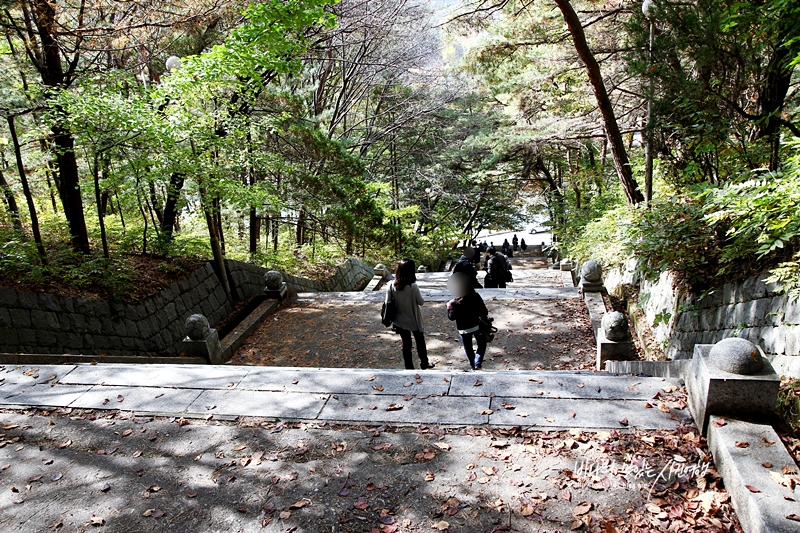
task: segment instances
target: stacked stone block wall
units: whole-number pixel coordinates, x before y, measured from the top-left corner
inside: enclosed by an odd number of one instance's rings
[[[725,338],[736,336],[747,339],[759,345],[766,354],[773,356],[800,356],[800,301],[779,293],[776,285],[765,282],[766,274],[751,277],[741,282],[724,284],[703,295],[687,293],[674,287],[674,276],[670,273],[663,273],[657,282],[639,280],[639,302],[656,340],[662,344],[668,357],[672,359],[691,359],[695,344],[713,344]],[[614,279],[636,280],[627,274],[617,272],[608,277]],[[617,286],[607,284],[607,289],[613,292]]]
[[[150,355],[175,356],[181,352],[185,318],[197,312],[204,315],[215,326],[233,310],[210,263],[206,263],[183,280],[173,283],[157,295],[137,304],[123,304],[83,298],[62,297],[46,293],[36,293],[0,288],[0,353],[76,354],[134,356]],[[352,290],[360,281],[372,277],[372,269],[357,259],[350,259],[337,269],[330,283],[320,283],[286,275],[293,290]],[[265,269],[236,261],[227,261],[227,266],[240,298],[246,298],[263,293]]]

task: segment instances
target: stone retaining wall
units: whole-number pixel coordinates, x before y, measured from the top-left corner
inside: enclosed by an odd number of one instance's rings
[[[770,356],[800,356],[800,300],[790,298],[777,292],[777,285],[765,283],[766,274],[752,277],[738,283],[728,283],[716,288],[703,297],[699,295],[685,293],[674,288],[674,277],[670,272],[663,273],[657,282],[638,280],[629,265],[625,271],[612,271],[606,278],[606,288],[612,293],[623,283],[638,284],[640,305],[652,330],[655,339],[665,347],[665,352],[670,359],[691,359],[695,344],[713,344],[724,338],[736,336],[748,339],[757,344]]]
[[[158,294],[138,304],[122,304],[84,298],[62,297],[46,293],[36,293],[0,288],[0,353],[57,354],[81,354],[125,356],[141,356],[146,355],[175,356],[181,353],[185,319],[192,313],[201,313],[215,326],[233,310],[210,262],[188,275],[186,279],[173,283]],[[373,270],[357,259],[348,259],[327,284],[286,275],[291,289],[295,291],[351,290],[359,283],[372,278]],[[261,293],[264,287],[263,276],[267,269],[236,261],[225,261],[239,297],[244,299]]]

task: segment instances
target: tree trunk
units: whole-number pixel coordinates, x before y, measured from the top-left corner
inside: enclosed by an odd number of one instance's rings
[[[249,217],[249,242],[250,254],[253,255],[257,252],[258,244],[260,237],[260,233],[261,219],[257,215],[256,209],[254,206],[250,208]]]
[[[104,258],[109,259],[109,254],[104,221],[104,216],[102,208],[101,194],[99,182],[100,171],[99,168],[99,156],[95,153],[94,160],[94,164],[92,169],[94,181],[95,201],[96,201],[98,218],[101,234],[101,239]]]
[[[63,119],[57,119],[52,129],[56,158],[56,166],[58,170],[62,205],[68,222],[73,248],[86,254],[90,253],[90,249],[80,188],[78,168],[74,150],[74,137],[63,125]],[[56,11],[56,3],[45,0],[32,0],[34,19],[38,31],[36,35],[41,43],[41,64],[39,68],[44,86],[53,90],[63,89],[67,82],[62,63],[62,46],[56,37],[59,27]],[[63,110],[56,108],[60,114]]]
[[[6,180],[2,170],[0,167],[0,190],[1,188],[8,208],[14,229],[21,232],[23,230],[18,207],[14,194]]]
[[[201,200],[202,208],[206,219],[214,261],[215,269],[222,285],[227,298],[230,304],[234,305],[234,301],[228,278],[222,250],[218,236],[219,235],[215,221],[215,217],[208,205],[208,200],[205,188],[202,184],[198,184]]]
[[[31,225],[34,238],[42,263],[47,264],[46,254],[41,237],[35,204],[30,190],[25,171],[13,116],[8,116],[7,119],[14,148],[16,160],[23,189],[26,199],[31,219]]]
[[[604,84],[599,65],[589,47],[579,18],[568,0],[554,0],[563,15],[573,39],[576,50],[580,58],[585,65],[602,117],[617,172],[629,203],[636,204],[645,200],[633,176],[628,157],[611,102]]]
[[[171,240],[176,225],[176,221],[178,213],[177,206],[181,191],[185,180],[182,174],[176,172],[171,174],[168,189],[167,196],[164,207],[164,212],[161,219],[162,225],[162,234]]]

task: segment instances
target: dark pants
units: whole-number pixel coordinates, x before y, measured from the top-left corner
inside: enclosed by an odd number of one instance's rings
[[[485,336],[477,332],[474,333],[460,334],[461,340],[470,365],[473,369],[481,366],[486,350],[487,345]],[[474,336],[477,341],[477,355],[474,350],[472,341]]]
[[[419,331],[411,331],[396,327],[396,331],[400,334],[402,341],[402,352],[405,365],[405,369],[414,369],[412,354],[412,348],[411,337],[413,332],[413,334],[420,360],[420,365],[422,369],[426,369],[429,365],[427,354],[427,349],[423,332]]]
[[[504,279],[502,282],[496,282],[490,277],[488,276],[484,278],[484,282],[485,288],[506,288],[506,283]]]

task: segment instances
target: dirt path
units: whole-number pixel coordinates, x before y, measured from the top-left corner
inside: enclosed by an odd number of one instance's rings
[[[283,308],[258,328],[233,357],[231,364],[244,365],[375,368],[403,368],[400,337],[380,324],[377,304],[316,302],[312,305],[294,303]],[[594,364],[594,339],[585,306],[580,299],[567,300],[535,300],[487,301],[487,306],[500,332],[489,348],[484,368],[490,370],[545,369],[550,370],[590,369]],[[454,323],[447,320],[445,303],[433,303],[422,307],[429,357],[442,369],[469,368]]]
[[[468,427],[446,429],[435,426],[397,428],[273,422],[259,418],[232,421],[137,418],[128,413],[61,409],[48,414],[42,411],[0,413],[5,446],[0,451],[0,531],[105,532],[175,531],[184,532],[362,532],[399,533],[422,532],[578,531],[605,532],[663,531],[741,531],[706,447],[691,424],[669,432],[636,430],[535,432]]]

